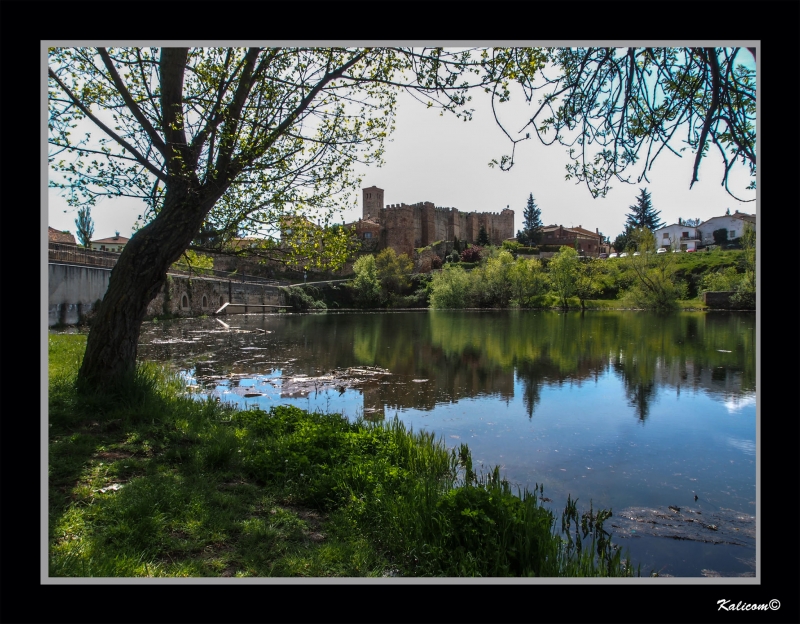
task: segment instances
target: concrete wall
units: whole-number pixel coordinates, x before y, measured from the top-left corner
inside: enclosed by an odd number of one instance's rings
[[[111,269],[76,265],[49,263],[48,268],[48,284],[49,288],[48,315],[48,326],[59,324],[69,325],[78,323],[85,317],[91,313],[96,302],[102,299],[108,287]]]
[[[164,288],[148,305],[146,318],[169,315],[191,317],[214,313],[224,303],[228,302],[261,305],[284,305],[283,295],[276,286],[237,282],[232,280],[179,276],[170,276]],[[58,324],[77,324],[90,317],[96,302],[104,297],[108,284],[111,269],[50,263],[49,268],[49,327]]]

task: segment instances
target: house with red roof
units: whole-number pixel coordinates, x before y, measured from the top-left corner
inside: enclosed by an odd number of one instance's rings
[[[116,252],[121,252],[122,250],[130,239],[119,235],[119,232],[116,232],[115,236],[107,238],[94,240],[90,241],[90,248],[96,250]]]

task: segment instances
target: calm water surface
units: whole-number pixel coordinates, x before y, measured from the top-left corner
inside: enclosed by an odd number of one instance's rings
[[[417,430],[432,430],[450,447],[467,442],[477,463],[488,469],[498,464],[510,482],[530,488],[542,482],[551,508],[560,514],[569,493],[582,506],[609,507],[616,513],[629,509],[654,509],[666,512],[671,504],[705,519],[735,512],[756,516],[756,375],[755,314],[726,313],[680,313],[664,316],[641,312],[425,311],[420,312],[229,316],[223,320],[230,328],[211,318],[144,324],[139,357],[171,362],[201,394],[211,394],[244,407],[287,404],[375,419],[396,417]],[[615,539],[644,571],[676,576],[752,576],[755,572],[755,551],[752,538],[731,546],[718,530],[708,542],[652,536],[619,524]]]

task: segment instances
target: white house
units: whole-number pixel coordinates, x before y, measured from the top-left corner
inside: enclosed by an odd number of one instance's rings
[[[117,252],[121,252],[122,250],[129,240],[129,238],[119,236],[118,231],[114,237],[94,240],[90,241],[90,249]]]
[[[703,245],[714,244],[713,232],[720,229],[727,229],[727,237],[729,241],[741,237],[744,231],[745,224],[750,223],[754,229],[756,226],[756,216],[742,213],[737,210],[735,213],[711,218],[699,225],[698,227]]]
[[[697,227],[693,227],[680,224],[672,224],[658,229],[654,232],[657,247],[662,247],[673,250],[679,249],[683,251],[696,250],[697,246],[700,242],[700,235]]]

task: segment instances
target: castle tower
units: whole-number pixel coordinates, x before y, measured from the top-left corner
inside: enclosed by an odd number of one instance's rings
[[[382,208],[384,207],[384,190],[374,186],[363,189],[362,218],[366,219],[369,214],[372,220],[379,221]]]

